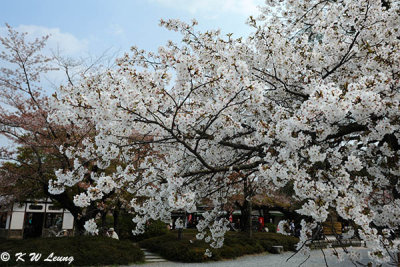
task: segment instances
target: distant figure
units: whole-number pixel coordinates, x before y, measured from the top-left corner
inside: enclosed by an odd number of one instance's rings
[[[264,227],[264,217],[259,217],[258,220],[258,225],[259,223],[258,227],[258,231],[261,232],[263,231]]]
[[[295,227],[294,220],[291,220],[290,225],[290,231],[293,236],[295,235]]]
[[[236,221],[236,228],[239,229],[241,228],[241,223],[239,217]]]
[[[110,228],[107,232],[107,236],[111,238],[113,238],[119,240],[119,238],[117,234],[114,230],[114,228]]]

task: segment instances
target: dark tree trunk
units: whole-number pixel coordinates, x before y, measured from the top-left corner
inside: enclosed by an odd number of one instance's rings
[[[70,195],[65,192],[57,195],[53,195],[48,192],[48,183],[44,183],[42,184],[45,195],[51,199],[57,201],[61,207],[69,211],[74,218],[75,228],[75,235],[84,235],[85,231],[84,225],[86,221],[92,218],[95,218],[99,210],[93,201],[90,206],[86,210],[86,214],[82,217],[82,208],[75,206],[73,199]],[[112,196],[115,191],[110,192],[110,193],[103,196],[102,200],[106,199]]]
[[[241,210],[242,216],[241,214],[242,227],[242,231],[246,232],[251,239],[252,235],[252,220],[251,216],[252,210],[252,205],[250,189],[247,182],[247,178],[244,181],[244,201],[242,207],[241,205]]]
[[[105,233],[106,229],[104,228],[106,228],[106,224],[107,212],[105,211],[101,211],[101,228]],[[103,234],[102,232],[101,234]]]
[[[73,198],[68,196],[69,195],[65,192],[62,193],[57,195],[53,195],[48,192],[48,183],[43,183],[43,189],[45,193],[45,195],[54,201],[57,201],[60,205],[63,208],[69,211],[74,218],[75,230],[75,235],[82,235],[85,231],[84,226],[85,220],[79,215],[82,213],[82,209],[76,206],[73,202]]]
[[[75,223],[76,228],[75,235],[83,235],[86,231],[84,227],[84,225],[86,222],[88,220],[96,217],[98,210],[94,202],[92,202],[89,207],[87,207],[85,215],[77,214],[76,216],[73,214],[75,221],[76,219],[76,225]]]
[[[119,236],[120,234],[119,227],[119,223],[118,223],[120,211],[118,207],[119,205],[119,203],[117,203],[117,207],[113,210],[113,224],[114,230]]]
[[[85,232],[84,223],[85,225],[85,220],[80,219],[76,219],[74,216],[75,222],[75,236],[80,236],[84,234]]]
[[[252,238],[252,220],[251,216],[252,210],[252,204],[251,200],[244,200],[241,211],[242,213],[241,219],[242,223],[242,231],[246,232],[250,238],[251,236]]]

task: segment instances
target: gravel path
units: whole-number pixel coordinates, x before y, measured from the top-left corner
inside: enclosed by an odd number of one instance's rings
[[[235,260],[230,260],[217,262],[201,263],[181,263],[173,262],[155,263],[136,265],[130,265],[132,266],[165,267],[179,266],[186,267],[262,267],[290,267],[299,266],[306,258],[300,255],[296,255],[288,261],[285,261],[294,253],[288,252],[281,254],[266,254],[252,255],[241,257]],[[311,252],[311,256],[301,267],[321,267],[326,266],[325,263],[322,252],[319,250],[314,250]],[[327,258],[328,266],[333,267],[341,267],[354,266],[351,262],[347,260],[339,263],[334,256],[329,256],[332,250],[326,249],[324,251]],[[368,263],[367,251],[363,248],[357,248],[363,256],[361,262],[365,264]]]

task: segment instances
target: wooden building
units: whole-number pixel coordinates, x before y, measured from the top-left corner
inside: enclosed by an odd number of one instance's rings
[[[24,203],[13,203],[8,206],[0,206],[0,237],[18,239],[36,237],[45,237],[54,236],[57,234],[63,233],[63,235],[73,235],[74,225],[74,219],[72,215],[69,211],[58,207],[53,204],[50,199],[40,199],[42,200],[28,201]]]

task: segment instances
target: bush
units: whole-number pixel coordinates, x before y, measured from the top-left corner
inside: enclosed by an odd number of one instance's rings
[[[146,234],[150,237],[154,237],[166,234],[168,231],[167,227],[165,223],[159,220],[155,221],[152,221],[146,228],[145,234]]]
[[[30,266],[34,265],[39,266],[68,266],[67,262],[47,262],[43,261],[52,253],[56,256],[71,256],[75,259],[69,266],[108,265],[125,265],[137,262],[144,262],[144,256],[143,252],[129,241],[121,241],[105,237],[78,236],[78,237],[46,238],[15,240],[0,240],[0,251],[9,253],[11,257],[10,261],[6,262],[2,262],[2,266],[23,265]],[[29,253],[41,253],[42,255],[38,262],[30,262]],[[21,261],[15,262],[16,259],[15,254],[21,252],[26,254],[24,257],[25,261],[23,264]]]
[[[266,251],[273,252],[272,247],[278,245],[283,246],[285,250],[293,250],[299,239],[292,237],[274,233],[254,233],[253,238],[249,238],[243,233],[228,232],[225,239],[224,246],[219,249],[211,249],[212,253],[212,257],[210,258],[204,255],[205,250],[210,248],[208,244],[201,240],[195,240],[196,231],[188,230],[184,230],[183,240],[177,240],[177,231],[172,231],[162,236],[150,238],[139,242],[140,246],[144,247],[151,251],[159,254],[165,258],[172,261],[189,262],[200,262],[212,260],[229,259],[235,258],[244,255],[249,254],[260,253]]]
[[[192,234],[185,231],[182,241],[177,239],[177,231],[171,231],[170,233],[157,237],[150,238],[139,242],[140,246],[146,248],[151,251],[159,254],[166,259],[183,262],[201,262],[209,259],[203,254],[208,246],[204,241],[196,240]],[[214,261],[218,258],[216,253],[213,257]]]
[[[260,233],[255,237],[261,241],[261,244],[267,251],[272,252],[272,246],[280,245],[283,246],[284,250],[289,251],[295,251],[296,245],[299,241],[298,238],[296,238],[292,236],[288,236],[276,233]]]
[[[138,241],[139,241],[150,238],[164,235],[168,233],[168,231],[167,227],[165,223],[159,220],[155,220],[157,221],[152,221],[146,226],[145,231],[144,233],[136,236],[133,236],[133,240]],[[130,229],[133,230],[133,229],[134,228]]]
[[[265,251],[272,251],[272,247],[276,245],[275,241],[271,240],[267,240],[261,239],[260,241],[260,245],[262,246]]]
[[[147,225],[145,229],[145,233],[141,234],[142,235],[133,236],[132,231],[137,226],[133,223],[132,218],[133,220],[133,215],[125,212],[121,212],[121,213],[118,217],[118,225],[116,230],[120,240],[129,239],[134,241],[138,241],[149,238],[162,235],[167,233],[167,228],[165,223],[159,220],[152,221]],[[107,215],[106,220],[105,230],[110,229],[108,228],[114,227],[114,220],[113,216]]]
[[[132,239],[133,236],[132,231],[134,229],[135,225],[132,220],[133,216],[132,214],[126,213],[121,213],[118,218],[118,234],[120,239]],[[109,227],[114,227],[112,226],[111,226]]]
[[[277,226],[275,224],[271,223],[265,223],[265,227],[269,230],[267,231],[271,233],[276,233]]]
[[[225,246],[221,249],[220,254],[220,256],[223,258],[234,258],[238,256],[239,253],[240,255],[240,248],[236,247],[231,247]]]

